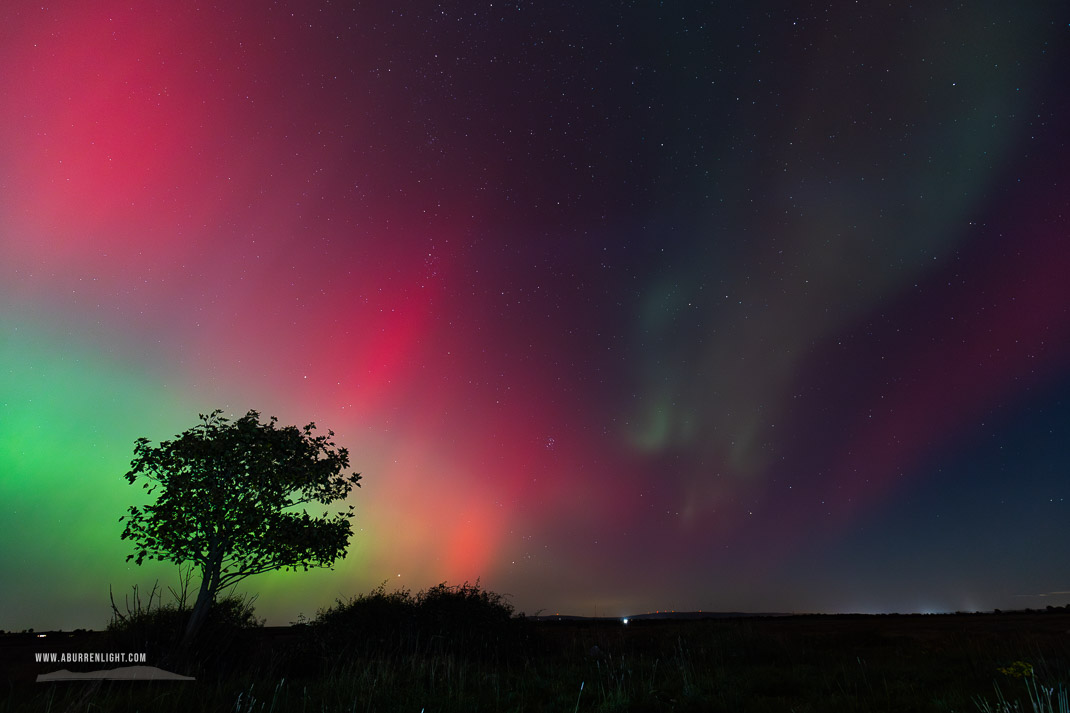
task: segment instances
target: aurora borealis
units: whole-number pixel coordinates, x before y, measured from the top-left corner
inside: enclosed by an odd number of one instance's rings
[[[362,477],[349,556],[331,571],[261,575],[244,583],[269,623],[281,624],[381,583],[418,589],[479,578],[523,610],[613,616],[658,609],[760,611],[912,611],[1038,607],[1070,603],[1070,517],[1070,220],[1068,14],[1061,2],[976,3],[954,9],[887,4],[819,7],[797,3],[266,2],[14,3],[0,28],[0,565],[0,629],[102,627],[109,617],[108,591],[175,583],[174,566],[128,566],[118,517],[143,496],[123,480],[136,438],[169,439],[215,408],[333,429]]]

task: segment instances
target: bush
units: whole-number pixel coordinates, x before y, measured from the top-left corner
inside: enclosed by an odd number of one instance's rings
[[[513,617],[513,608],[503,595],[483,589],[478,582],[453,586],[442,583],[419,593],[415,597],[407,590],[385,592],[385,583],[371,591],[318,612],[310,627],[312,637],[321,653],[333,657],[344,655],[378,656],[383,654],[426,655],[448,654],[465,658],[477,658],[502,655],[519,643],[518,633],[524,622]]]
[[[319,611],[309,627],[311,636],[322,651],[333,655],[349,653],[368,654],[382,652],[399,652],[409,648],[415,633],[415,616],[416,601],[407,589],[386,593],[385,582],[367,594],[361,594],[346,601],[338,600],[334,606]]]
[[[135,589],[134,606],[127,605],[127,613],[121,613],[113,602],[113,618],[107,628],[110,646],[117,651],[145,653],[147,665],[166,666],[182,638],[192,610],[182,598],[164,606],[150,594],[148,606],[143,606]],[[199,635],[192,645],[191,653],[200,673],[219,672],[232,669],[245,642],[243,634],[247,630],[263,626],[264,621],[255,618],[254,597],[230,595],[217,600],[209,610]]]
[[[417,597],[417,606],[420,628],[431,637],[428,642],[433,651],[457,654],[469,657],[495,653],[502,649],[514,608],[505,600],[503,595],[482,589],[478,581],[474,584],[466,583],[454,587],[442,583],[420,593]]]

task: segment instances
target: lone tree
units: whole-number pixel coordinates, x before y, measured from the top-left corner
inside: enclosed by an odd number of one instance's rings
[[[132,540],[137,551],[126,558],[140,564],[147,559],[192,564],[201,574],[200,588],[178,651],[183,653],[195,637],[218,593],[246,577],[273,570],[330,566],[338,557],[344,558],[351,533],[352,505],[344,512],[312,518],[302,506],[312,503],[328,504],[346,497],[362,476],[342,473],[349,466],[348,449],[335,447],[332,431],[314,437],[315,425],[276,427],[276,417],[264,424],[254,409],[232,423],[217,410],[199,416],[201,423],[154,447],[145,437],[136,440],[131,468],[125,477],[132,485],[141,478],[150,495],[159,491],[155,504],[130,508],[122,538]]]

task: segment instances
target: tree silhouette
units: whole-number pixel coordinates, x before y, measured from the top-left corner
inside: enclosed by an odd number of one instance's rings
[[[199,416],[201,423],[154,447],[145,437],[135,441],[134,456],[126,478],[132,485],[141,478],[150,495],[160,491],[154,504],[130,507],[122,537],[133,541],[137,551],[126,558],[140,565],[146,559],[192,564],[201,574],[200,589],[179,647],[179,658],[196,636],[218,592],[247,577],[272,570],[330,566],[338,557],[344,558],[350,535],[353,506],[332,516],[311,517],[302,506],[312,503],[328,504],[345,498],[362,477],[358,474],[342,475],[349,464],[347,448],[336,448],[332,434],[313,436],[315,425],[276,427],[277,418],[261,424],[259,412],[252,410],[232,423],[217,410]]]

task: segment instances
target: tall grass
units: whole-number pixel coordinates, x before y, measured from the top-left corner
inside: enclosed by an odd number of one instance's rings
[[[999,672],[1013,679],[1021,680],[1027,696],[1028,705],[1022,704],[1019,699],[1006,700],[998,682],[994,685],[996,693],[995,703],[990,703],[987,698],[978,697],[974,699],[978,709],[983,713],[1070,713],[1070,704],[1065,686],[1061,683],[1057,686],[1045,686],[1037,682],[1034,666],[1027,662],[1018,660],[1008,666],[1000,668]]]

